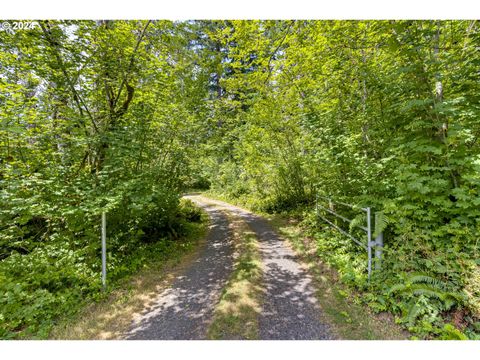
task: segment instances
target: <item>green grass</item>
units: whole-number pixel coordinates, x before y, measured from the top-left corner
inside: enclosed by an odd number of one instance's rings
[[[209,328],[207,337],[210,339],[258,339],[258,317],[261,307],[261,296],[262,264],[258,248],[257,239],[255,235],[241,219],[228,214],[234,234],[235,247],[237,254],[233,273],[224,289],[219,302],[215,309],[213,320]]]

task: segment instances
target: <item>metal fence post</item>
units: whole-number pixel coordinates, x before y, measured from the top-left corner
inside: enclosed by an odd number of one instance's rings
[[[376,270],[381,268],[382,253],[383,247],[383,233],[379,234],[372,242],[372,236],[374,236],[372,228],[372,210],[370,207],[360,208],[358,206],[338,201],[334,202],[331,198],[320,195],[316,193],[316,201],[315,208],[317,219],[317,224],[320,218],[321,219],[335,229],[352,240],[358,245],[362,247],[368,254],[368,278],[370,281],[373,265]],[[335,212],[335,204],[352,208],[354,210],[361,210],[366,213],[367,221],[366,220],[367,226],[361,226],[355,223],[355,219],[349,219]],[[357,238],[350,233],[342,229],[337,223],[340,220],[354,225],[367,233],[367,243],[366,245],[363,238]],[[319,199],[322,198],[328,201],[328,205],[323,206],[319,204]],[[336,218],[331,220],[326,218],[328,212]],[[320,214],[320,209],[325,212],[325,217]],[[375,217],[375,226],[377,226],[377,217]],[[373,260],[374,255],[375,257],[375,264],[372,264]]]
[[[382,254],[383,248],[383,233],[381,233],[376,237],[375,242],[376,247],[375,250],[375,258],[376,256],[375,268],[376,270],[380,270],[381,268]]]
[[[102,285],[104,290],[106,287],[106,213],[102,211],[102,215],[101,219],[102,221],[101,232],[102,252]]]
[[[371,229],[371,208],[367,206],[367,236],[368,246],[367,250],[368,254],[368,278],[369,280],[371,275],[372,261],[372,243],[371,238],[372,234]]]

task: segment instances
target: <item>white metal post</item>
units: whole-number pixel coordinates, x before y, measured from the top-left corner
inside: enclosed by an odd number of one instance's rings
[[[367,207],[367,233],[368,249],[368,278],[370,279],[371,274],[372,262],[372,246],[371,235],[372,237],[371,230],[371,208]]]
[[[102,252],[102,283],[104,290],[106,286],[106,213],[102,211],[102,225],[101,232]]]
[[[375,251],[375,255],[376,259],[375,268],[376,270],[380,270],[381,268],[382,255],[383,247],[383,233],[380,233],[375,240],[376,247]]]

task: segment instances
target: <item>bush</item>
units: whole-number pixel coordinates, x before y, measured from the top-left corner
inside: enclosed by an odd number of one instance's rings
[[[168,253],[173,241],[190,233],[193,222],[199,223],[202,219],[201,211],[188,201],[180,201],[178,194],[170,189],[141,180],[122,185],[122,192],[111,191],[111,195],[100,208],[95,193],[86,194],[82,202],[75,199],[76,207],[68,197],[63,199],[45,197],[41,200],[36,196],[35,201],[41,201],[42,207],[18,207],[12,211],[3,211],[0,215],[11,223],[0,232],[0,244],[5,255],[0,264],[0,338],[46,338],[57,318],[76,312],[84,303],[98,298],[101,294],[101,265],[100,214],[103,209],[107,209],[107,266],[109,286],[137,270],[153,257]]]

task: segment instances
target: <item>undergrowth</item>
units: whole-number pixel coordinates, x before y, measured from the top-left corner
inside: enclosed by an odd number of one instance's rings
[[[366,268],[367,256],[365,251],[346,237],[316,218],[315,212],[303,205],[294,209],[288,209],[279,212],[284,216],[296,219],[306,239],[313,241],[316,255],[321,261],[335,269],[341,282],[349,288],[359,302],[366,305],[375,313],[389,312],[394,315],[397,323],[412,334],[412,339],[441,339],[445,340],[480,339],[480,316],[478,299],[480,298],[480,260],[476,260],[472,253],[457,247],[450,248],[427,241],[420,242],[411,240],[417,236],[417,240],[424,238],[419,230],[413,228],[400,234],[392,232],[387,221],[383,221],[383,230],[386,234],[381,270],[373,272],[372,279],[368,280]],[[233,199],[227,194],[210,190],[209,194],[218,198],[248,207],[253,202],[257,203],[255,210],[263,212],[267,209],[258,206],[258,200],[248,200],[246,196]]]
[[[60,243],[45,244],[27,255],[15,254],[0,262],[0,331],[0,339],[46,339],[55,324],[75,317],[79,310],[94,302],[103,301],[126,278],[153,261],[164,261],[180,252],[187,251],[193,244],[185,240],[196,234],[200,223],[205,221],[200,212],[190,201],[182,200],[172,223],[171,232],[155,233],[154,237],[145,238],[144,234],[148,229],[136,231],[137,238],[133,237],[131,232],[124,235],[130,235],[129,243],[119,247],[111,245],[107,236],[107,289],[102,290],[98,264],[100,257],[90,253],[90,249],[76,248],[67,243]]]

